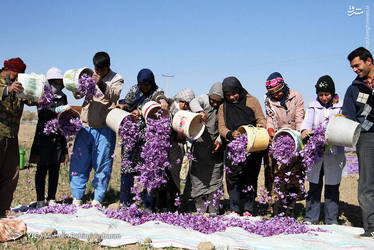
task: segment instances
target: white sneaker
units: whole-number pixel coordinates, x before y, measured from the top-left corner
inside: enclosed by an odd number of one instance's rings
[[[101,203],[99,201],[95,200],[94,199],[91,203],[91,204],[93,207],[97,206],[101,207]]]
[[[72,204],[76,206],[81,206],[82,204],[82,200],[76,199],[74,197]]]
[[[48,203],[49,206],[53,206],[57,204],[55,200],[49,200]]]
[[[41,208],[45,206],[45,202],[43,201],[37,201],[36,206],[37,209]]]

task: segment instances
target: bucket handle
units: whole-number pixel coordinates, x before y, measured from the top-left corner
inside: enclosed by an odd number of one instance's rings
[[[252,142],[252,145],[250,145],[250,148],[252,148],[256,139],[256,134],[258,133],[255,132],[253,133],[254,135]],[[256,127],[250,124],[246,125],[242,125],[242,126],[246,126],[255,128]],[[248,138],[248,136],[247,131],[244,127],[244,130],[247,135]]]

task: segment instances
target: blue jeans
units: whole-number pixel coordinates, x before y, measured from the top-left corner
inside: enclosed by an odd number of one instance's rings
[[[323,166],[322,166],[319,178],[319,182],[317,184],[309,182],[310,186],[306,200],[306,211],[305,220],[314,223],[318,223],[320,215],[321,195],[323,184],[323,177],[324,173],[323,170]],[[325,224],[337,224],[338,213],[339,203],[339,184],[335,185],[325,185],[325,201],[324,208],[325,220]]]
[[[374,232],[374,132],[367,132],[365,133],[361,133],[358,142],[356,146],[356,152],[358,157],[359,165],[358,197],[360,208],[361,206],[363,224],[365,231]]]
[[[74,144],[73,153],[70,164],[70,185],[73,198],[77,199],[81,199],[85,192],[88,179],[92,168],[95,170],[94,178],[92,184],[95,190],[94,195],[94,199],[100,202],[102,202],[110,180],[112,170],[113,160],[112,156],[114,152],[116,136],[114,132],[108,127],[96,129],[82,126],[82,128],[76,136]]]

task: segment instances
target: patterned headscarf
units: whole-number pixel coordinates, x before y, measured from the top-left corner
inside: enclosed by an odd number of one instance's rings
[[[270,75],[266,81],[266,88],[268,92],[268,94],[273,94],[281,90],[285,85],[284,80],[282,76],[279,72],[275,72],[271,74]]]
[[[194,92],[190,89],[182,89],[174,96],[174,100],[178,102],[180,101],[190,103],[195,97],[195,96]]]

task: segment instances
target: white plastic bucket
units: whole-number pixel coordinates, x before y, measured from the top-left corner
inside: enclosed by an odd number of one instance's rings
[[[295,152],[297,152],[301,150],[303,146],[302,145],[301,133],[295,130],[294,130],[287,128],[283,128],[276,132],[275,136],[274,134],[273,143],[274,143],[277,137],[278,137],[281,135],[287,134],[291,136],[293,138],[295,145],[294,153]]]
[[[150,101],[146,103],[145,103],[142,108],[142,114],[145,120],[147,121],[147,118],[157,119],[156,113],[161,109],[161,104],[158,103],[154,101]]]
[[[71,69],[66,71],[63,77],[63,83],[66,89],[67,89],[73,92],[78,92],[78,87],[79,79],[82,74],[87,74],[91,76],[93,75],[93,70],[89,68],[85,67],[86,68],[75,69]]]
[[[360,123],[351,120],[341,115],[337,115],[330,118],[326,129],[325,138],[328,145],[338,146],[351,147],[355,147],[360,135],[361,127]]]
[[[22,85],[24,89],[22,93],[17,94],[18,97],[23,98],[37,102],[43,95],[44,91],[45,79],[44,75],[40,74],[40,75],[33,73],[29,74],[19,73],[18,76],[18,80]]]
[[[261,151],[265,150],[268,146],[270,138],[266,129],[264,128],[255,127],[251,125],[244,125],[240,127],[239,126],[238,130],[241,134],[246,133],[247,135],[248,140],[247,147],[247,152],[252,152]]]
[[[106,125],[111,128],[114,132],[118,133],[119,128],[124,118],[132,114],[130,113],[118,108],[114,108],[107,114],[106,121]]]
[[[199,138],[203,133],[205,128],[205,124],[202,122],[200,114],[195,113],[183,110],[180,110],[174,115],[172,123],[172,126],[175,131],[181,133],[185,136],[191,140],[195,140]]]

